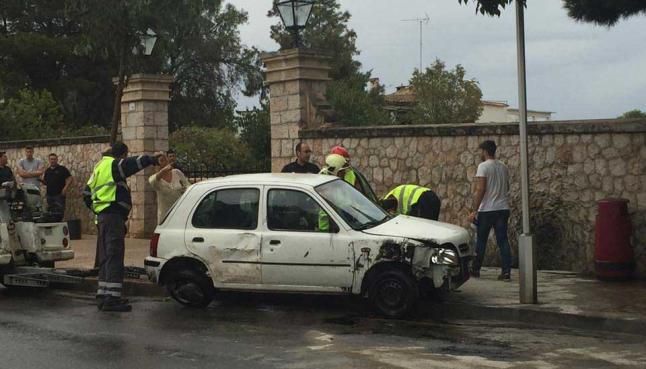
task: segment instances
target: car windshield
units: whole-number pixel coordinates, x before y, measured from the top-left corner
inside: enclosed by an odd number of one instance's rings
[[[375,204],[353,187],[346,182],[341,180],[335,180],[316,187],[315,189],[334,210],[355,230],[361,230],[371,228],[386,221],[391,218],[386,212]]]

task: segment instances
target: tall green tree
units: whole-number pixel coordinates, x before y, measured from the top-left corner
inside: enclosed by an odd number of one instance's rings
[[[235,125],[239,133],[240,142],[247,147],[251,157],[250,162],[253,169],[261,171],[271,171],[271,149],[270,118],[267,104],[262,104],[261,108],[248,109],[237,113],[235,120]]]
[[[621,119],[642,119],[646,118],[646,111],[642,111],[638,109],[634,109],[626,112],[622,114],[622,115],[617,118]]]
[[[63,109],[65,123],[80,126],[92,122],[108,125],[112,116],[119,117],[112,109],[119,107],[119,93],[115,94],[112,78],[121,75],[124,81],[130,73],[164,73],[176,77],[171,91],[170,116],[171,129],[191,124],[217,127],[232,126],[235,106],[234,96],[238,93],[254,95],[262,84],[258,51],[241,45],[238,28],[247,20],[247,14],[220,0],[118,0],[110,1],[88,0],[2,0],[0,4],[0,98],[11,98],[24,88],[50,91],[56,101]],[[142,55],[140,46],[141,36],[149,27],[157,33],[158,40],[152,55],[148,57]]]
[[[337,0],[322,0],[317,2],[313,8],[307,27],[303,30],[301,39],[303,47],[321,50],[330,56],[331,69],[329,74],[333,81],[328,87],[326,96],[336,115],[336,120],[342,124],[353,125],[375,124],[386,123],[388,118],[381,108],[383,101],[383,89],[369,90],[367,85],[372,73],[361,71],[361,63],[354,58],[360,54],[356,44],[357,34],[348,24],[352,15],[347,11],[343,11]],[[292,36],[279,21],[271,27],[271,37],[280,45],[281,49],[291,48],[293,44]],[[277,11],[273,9],[267,14],[271,17],[278,17]]]
[[[640,14],[646,14],[646,2],[642,0],[563,0],[564,6],[570,17],[578,21],[594,23],[601,25],[610,26],[616,24],[619,20],[631,17]],[[473,2],[477,3],[477,11],[483,14],[494,15],[500,15],[502,10],[508,5],[514,2],[514,0],[471,0]],[[457,0],[461,3],[467,4],[469,0]],[[523,0],[526,6],[528,4],[527,0]]]
[[[361,63],[353,59],[360,53],[356,46],[357,33],[347,25],[352,15],[347,11],[343,11],[337,0],[321,0],[314,5],[311,15],[306,27],[301,34],[303,47],[321,50],[332,56],[330,60],[331,66],[330,77],[335,80],[343,79],[352,76],[360,71]],[[292,47],[293,41],[291,33],[286,30],[278,17],[278,12],[272,8],[267,15],[271,17],[277,17],[278,23],[271,27],[271,38],[279,44],[281,49],[287,49]]]
[[[415,92],[416,100],[416,105],[412,113],[412,122],[423,124],[464,123],[475,122],[482,112],[482,93],[475,79],[465,79],[466,71],[461,65],[457,65],[453,70],[446,70],[444,62],[437,60],[423,72],[416,70],[411,78],[410,83]]]

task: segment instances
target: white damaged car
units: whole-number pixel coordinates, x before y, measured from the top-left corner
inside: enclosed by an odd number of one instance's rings
[[[333,176],[302,174],[250,174],[224,177],[198,183],[190,187],[169,211],[151,239],[150,256],[144,260],[149,279],[166,287],[173,298],[183,304],[191,306],[207,306],[219,290],[236,290],[278,292],[351,294],[366,296],[379,313],[393,318],[408,313],[420,296],[435,289],[453,290],[469,279],[469,265],[473,255],[467,230],[454,225],[406,216],[391,216],[345,182]]]

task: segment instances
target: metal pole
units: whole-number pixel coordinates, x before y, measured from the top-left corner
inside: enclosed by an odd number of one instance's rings
[[[516,0],[516,26],[517,42],[518,86],[519,113],[520,117],[519,127],[520,141],[520,165],[522,216],[522,228],[523,232],[519,238],[519,266],[520,302],[526,304],[533,304],[537,303],[537,287],[535,257],[533,237],[531,233],[529,217],[529,187],[528,154],[527,117],[526,82],[525,53],[524,16],[524,7],[523,0]]]
[[[423,66],[422,59],[423,61],[422,56],[423,38],[422,26],[422,22],[420,19],[419,23],[420,39],[420,57],[419,55],[420,61],[419,72],[422,73],[422,64]]]

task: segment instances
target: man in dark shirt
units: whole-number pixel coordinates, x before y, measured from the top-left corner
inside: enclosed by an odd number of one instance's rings
[[[47,186],[46,195],[48,210],[56,221],[62,221],[64,214],[67,192],[71,185],[73,179],[68,169],[64,166],[58,164],[58,157],[54,152],[49,155],[49,166],[45,171],[43,175],[43,183]]]
[[[14,176],[12,171],[7,165],[8,159],[5,152],[0,152],[0,185],[5,182],[14,181]]]
[[[307,144],[301,142],[296,145],[295,149],[296,157],[297,157],[295,161],[291,163],[284,166],[281,172],[286,173],[305,173],[318,174],[320,170],[318,166],[314,164],[309,162],[312,152],[310,148]]]

